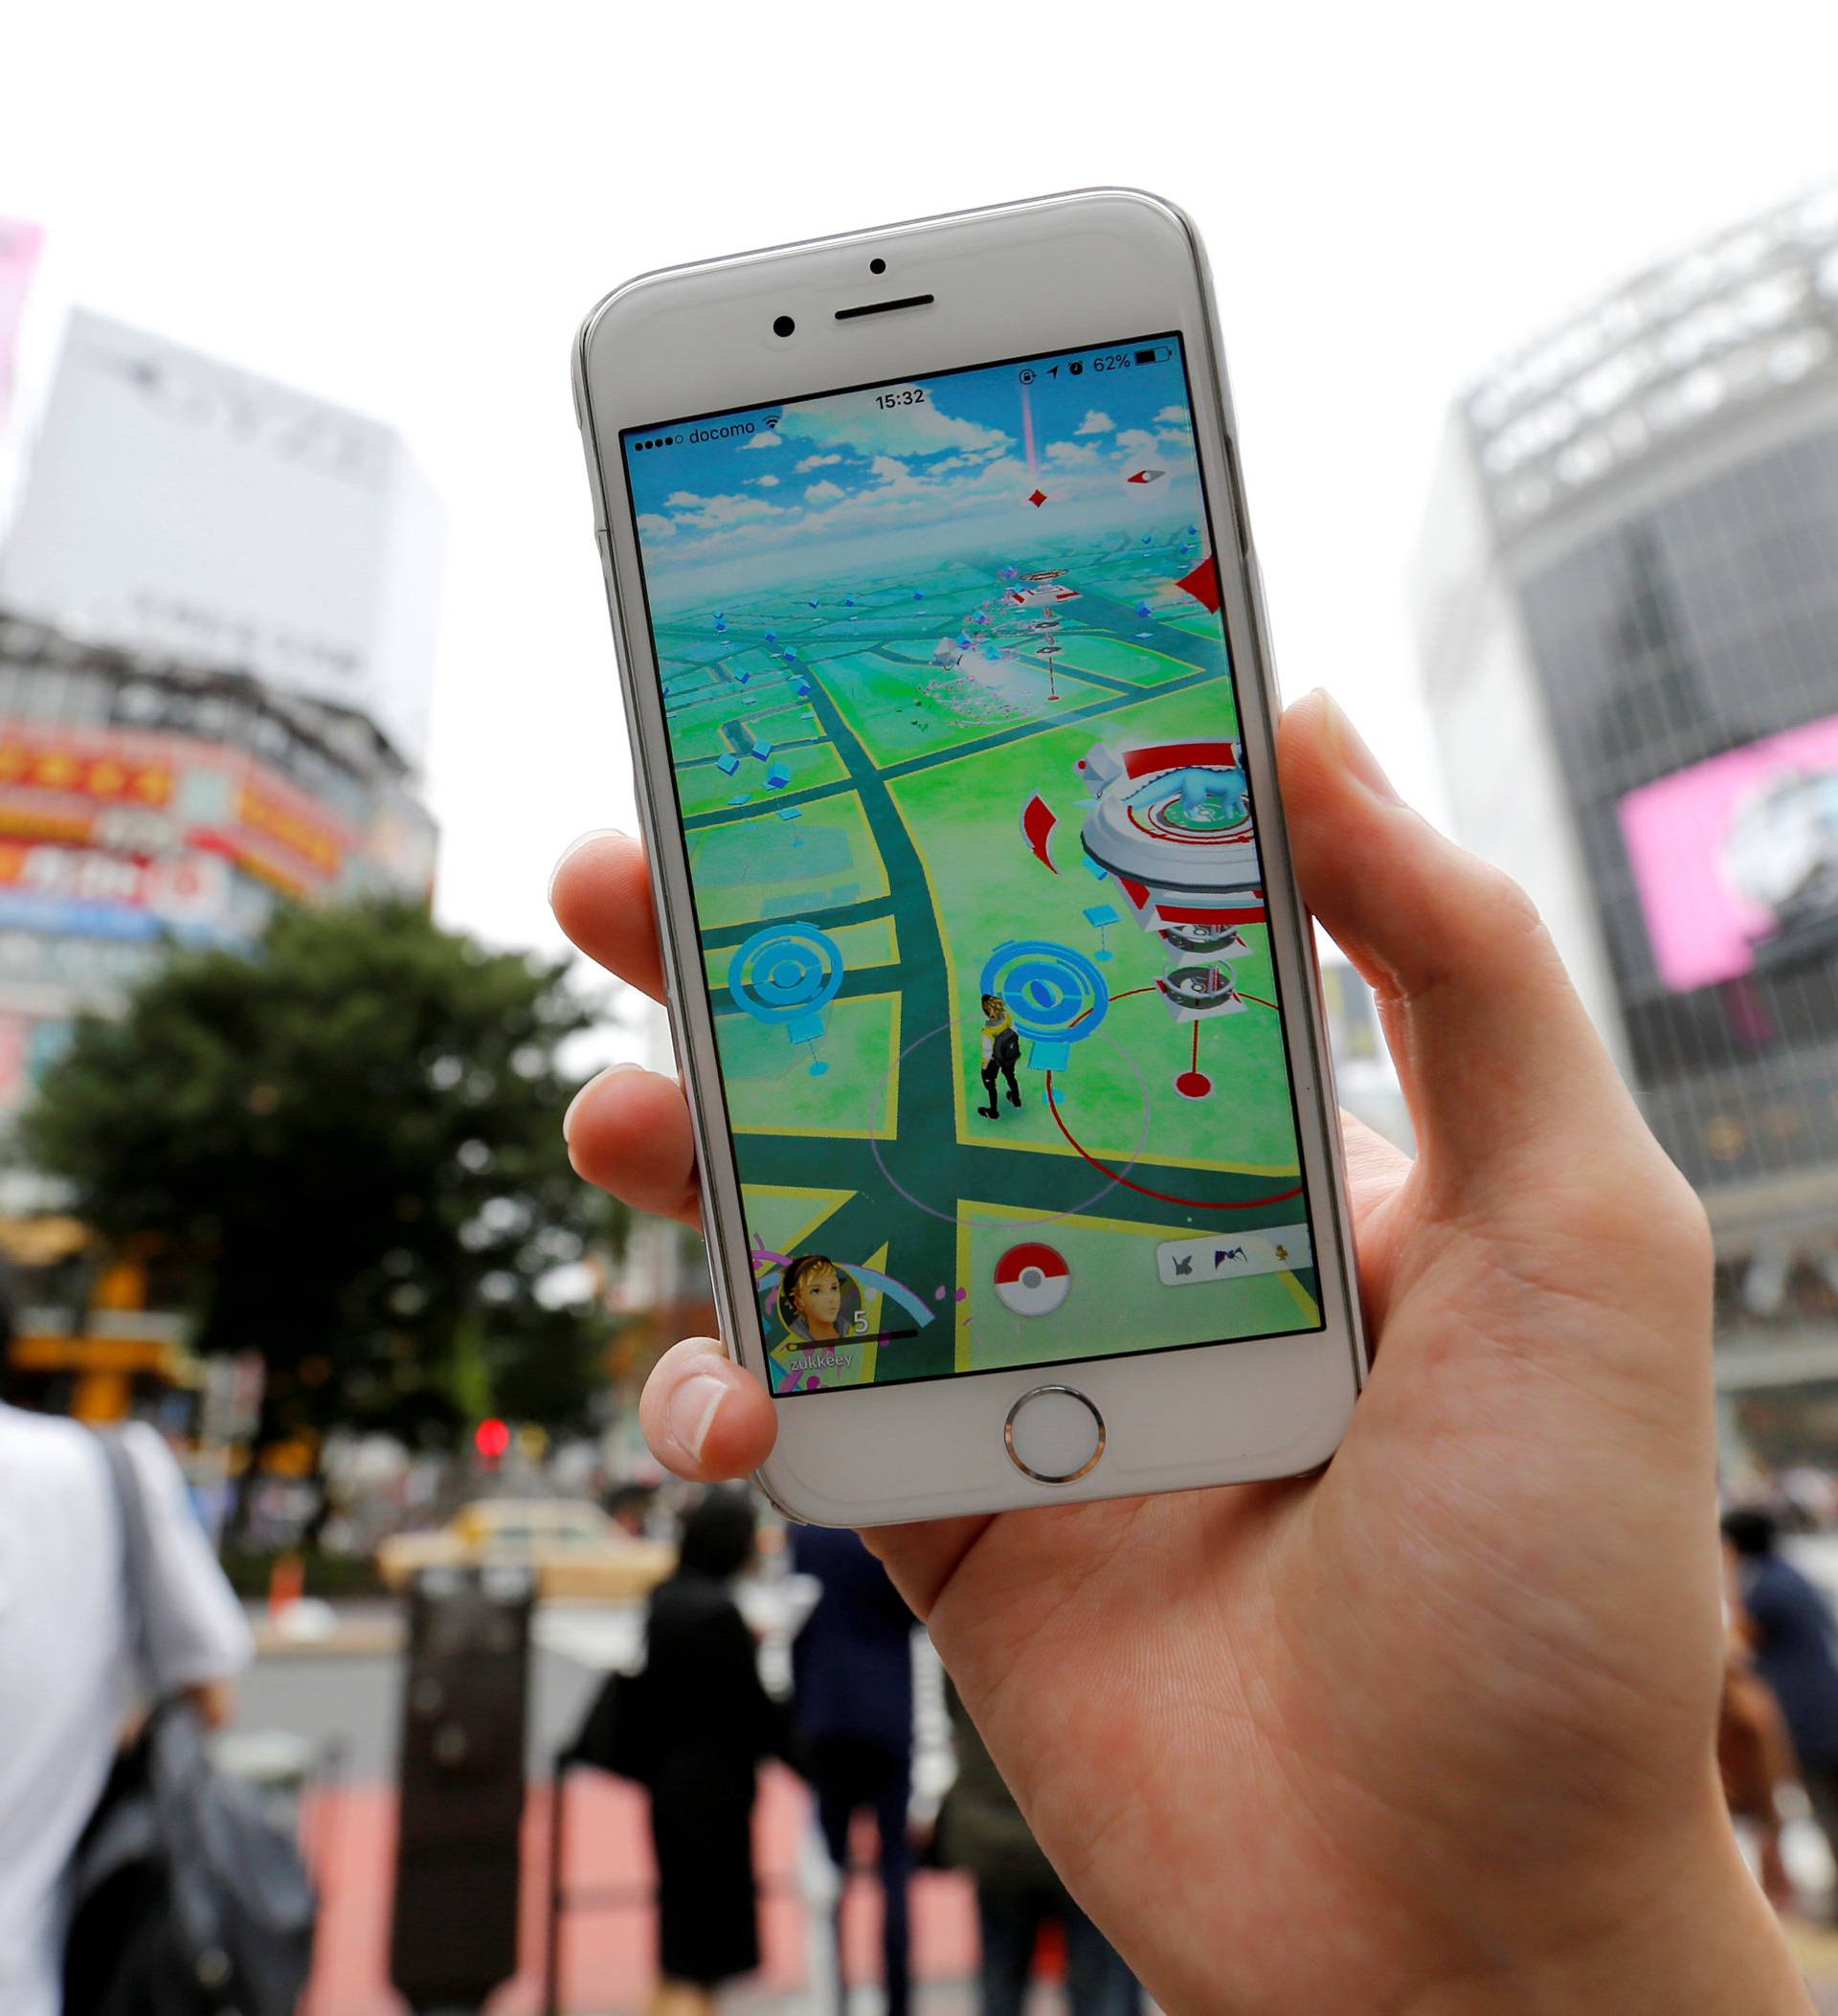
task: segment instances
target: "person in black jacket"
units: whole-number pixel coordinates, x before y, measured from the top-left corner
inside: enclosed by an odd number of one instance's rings
[[[884,1906],[882,1921],[885,2016],[906,2016],[910,2005],[908,1884],[911,1864],[908,1822],[913,1745],[912,1613],[863,1539],[851,1531],[799,1525],[790,1532],[794,1564],[820,1583],[821,1597],[793,1644],[793,1717],[825,1844],[840,1877],[836,1927],[837,2010],[848,2008],[841,1918],[848,1883],[850,1828],[857,1812],[866,1809],[875,1819]]]
[[[653,1592],[648,1610],[646,1665],[628,1746],[643,1756],[658,1874],[660,1982],[647,2006],[648,2016],[691,2016],[712,2009],[714,1986],[759,1965],[751,1825],[758,1763],[787,1747],[782,1715],[759,1680],[755,1642],[731,1594],[730,1583],[753,1557],[756,1534],[754,1512],[745,1490],[715,1490],[706,1495],[684,1523],[678,1569]]]
[[[1736,1508],[1723,1514],[1721,1532],[1737,1573],[1740,1632],[1752,1652],[1756,1672],[1773,1695],[1783,1717],[1816,1823],[1838,1860],[1838,1634],[1827,1598],[1777,1548],[1778,1528],[1773,1515],[1761,1508]]]

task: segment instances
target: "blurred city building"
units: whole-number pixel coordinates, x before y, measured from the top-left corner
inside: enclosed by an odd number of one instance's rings
[[[1530,889],[1660,1141],[1706,1200],[1717,1248],[1718,1378],[1726,1445],[1774,1462],[1838,1459],[1838,185],[1748,220],[1634,276],[1513,355],[1457,402],[1419,549],[1412,592],[1423,676],[1458,835]]]
[[[69,314],[49,395],[34,428],[20,498],[0,556],[0,607],[56,626],[83,641],[237,670],[276,691],[362,715],[411,764],[425,759],[444,534],[439,505],[398,434],[386,425],[79,307]]]
[[[1336,950],[1324,942],[1318,947],[1324,1012],[1334,1069],[1339,1106],[1406,1153],[1414,1152],[1414,1137],[1403,1094],[1387,1048],[1372,989]]]
[[[440,512],[397,436],[385,426],[79,309],[70,314],[48,397],[32,426],[16,511],[0,550],[0,1131],[62,1045],[78,1012],[108,1012],[175,945],[254,948],[277,905],[432,891],[437,834],[418,789],[434,665],[441,538]],[[129,1398],[183,1377],[183,1322],[163,1310],[157,1253],[101,1253],[30,1170],[0,1175],[0,1250],[15,1272],[12,1371],[25,1388],[91,1415],[119,1412]]]

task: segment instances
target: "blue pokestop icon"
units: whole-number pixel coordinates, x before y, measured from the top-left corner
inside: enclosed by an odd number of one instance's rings
[[[1031,1042],[1029,1064],[1032,1068],[1063,1071],[1068,1067],[1071,1046],[1094,1034],[1107,1016],[1110,999],[1104,976],[1092,960],[1073,948],[1049,941],[1008,941],[997,947],[981,970],[980,994],[1001,996],[1018,1033]]]
[[[728,969],[728,987],[734,1003],[761,1024],[784,1027],[789,1042],[811,1044],[810,1076],[825,1075],[829,1067],[814,1048],[824,1033],[823,1009],[834,999],[841,984],[845,963],[840,948],[829,934],[806,921],[772,925],[752,934],[734,951]]]

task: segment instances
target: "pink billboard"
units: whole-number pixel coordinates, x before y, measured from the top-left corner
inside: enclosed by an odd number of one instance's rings
[[[1829,716],[1697,764],[1627,794],[1618,810],[1659,974],[1679,992],[1695,989],[1838,943],[1838,716]]]
[[[29,282],[42,243],[39,226],[0,216],[0,428],[4,427],[11,397],[14,355]]]

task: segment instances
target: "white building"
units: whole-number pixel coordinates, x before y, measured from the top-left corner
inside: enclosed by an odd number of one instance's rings
[[[0,607],[83,641],[250,674],[275,690],[361,713],[375,723],[413,765],[425,761],[444,536],[438,503],[393,429],[151,334],[78,308],[69,315],[50,393],[36,420],[16,511],[0,556]]]

